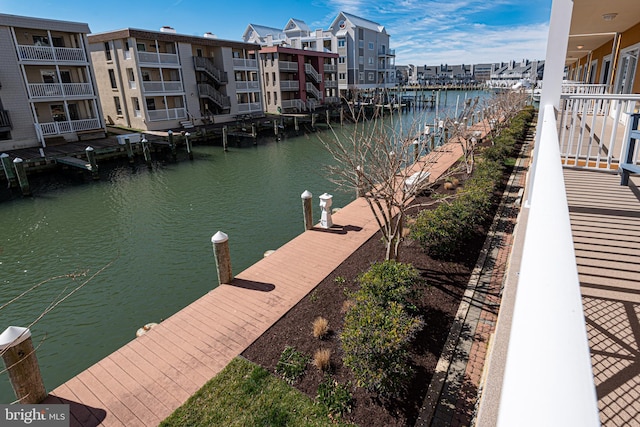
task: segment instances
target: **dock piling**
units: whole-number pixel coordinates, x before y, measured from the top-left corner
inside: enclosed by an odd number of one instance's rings
[[[326,122],[328,126],[330,123],[330,113],[328,109],[326,111],[325,109]]]
[[[274,119],[273,122],[273,126],[274,134],[276,141],[280,141],[279,132],[277,120]]]
[[[254,145],[257,145],[257,129],[256,124],[255,122],[251,124],[251,134],[254,140]]]
[[[311,113],[311,126],[312,130],[315,130],[316,120],[316,116],[318,116],[314,113]]]
[[[307,190],[305,190],[301,195],[302,202],[303,206],[303,213],[305,230],[309,230],[313,228],[312,202],[312,193]]]
[[[172,161],[176,163],[177,159],[176,145],[174,141],[173,131],[171,130],[170,130],[167,132],[168,136],[168,140],[172,158]]]
[[[23,196],[31,196],[31,191],[30,187],[24,167],[23,159],[19,158],[15,158],[13,162],[18,182],[22,192]]]
[[[344,124],[344,107],[341,106],[340,109],[340,123],[342,127]]]
[[[93,147],[89,146],[85,148],[85,151],[91,168],[92,178],[95,180],[99,180],[98,167],[96,160],[95,152]]]
[[[150,170],[152,167],[150,150],[148,142],[143,133],[141,141],[144,159],[147,166]]]
[[[191,133],[187,132],[184,134],[185,140],[185,144],[187,153],[190,160],[193,160],[194,156],[193,155],[191,144],[191,141],[189,140],[190,134]]]
[[[228,236],[224,233],[219,231],[212,236],[211,240],[213,245],[213,249],[215,257],[219,284],[229,284],[233,279],[230,256],[228,241]]]
[[[227,149],[228,143],[228,128],[227,126],[223,126],[222,131],[222,137],[223,149],[226,153],[228,151],[228,147]]]
[[[10,156],[6,153],[2,153],[0,156],[0,160],[2,164],[6,178],[7,179],[9,188],[17,187],[17,179],[13,168],[11,164]]]
[[[127,154],[129,161],[130,165],[134,163],[134,156],[131,142],[129,138],[125,138],[124,141]]]
[[[38,404],[47,397],[47,393],[42,378],[31,336],[31,332],[28,328],[9,326],[0,336],[0,351],[12,385],[16,397],[20,404]]]
[[[299,130],[299,125],[298,118],[296,115],[294,118],[294,128],[297,133]]]

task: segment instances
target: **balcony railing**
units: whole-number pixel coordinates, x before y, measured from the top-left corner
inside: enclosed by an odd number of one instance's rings
[[[305,73],[311,76],[316,83],[320,83],[322,81],[322,77],[312,65],[308,63],[305,63]]]
[[[328,88],[337,88],[338,86],[338,81],[336,80],[325,80],[325,87]]]
[[[324,99],[324,103],[327,104],[339,104],[340,102],[340,98],[336,97],[325,97]]]
[[[87,58],[83,49],[77,48],[51,47],[47,46],[19,45],[18,48],[19,59],[23,61],[43,62],[80,62],[85,63],[87,62]]]
[[[255,112],[262,111],[262,108],[260,103],[245,103],[243,104],[238,104],[238,113],[243,114],[245,114]]]
[[[28,86],[29,94],[32,99],[39,98],[49,98],[72,97],[85,97],[94,95],[93,86],[89,83],[35,83],[37,84],[30,83]]]
[[[395,56],[395,49],[379,49],[378,51],[378,55],[381,56]]]
[[[47,136],[84,131],[98,129],[102,129],[100,119],[94,118],[92,119],[88,119],[65,121],[57,121],[46,123],[41,123],[35,125],[40,128],[40,135]]]
[[[215,65],[209,58],[203,57],[194,56],[194,65],[197,71],[203,71],[209,75],[219,85],[228,83],[227,73],[220,70]]]
[[[278,64],[279,69],[283,71],[290,71],[297,72],[298,70],[298,64],[297,62],[283,61],[279,61]]]
[[[322,95],[320,92],[312,83],[308,82],[306,84],[306,91],[311,94],[317,99],[322,99]]]
[[[286,80],[280,82],[280,89],[284,91],[298,91],[300,88],[300,82],[297,80]]]
[[[253,59],[246,59],[234,58],[233,60],[233,64],[234,68],[245,68],[256,69],[258,68],[258,64],[257,60]]]
[[[258,91],[260,90],[260,86],[258,81],[237,81],[236,84],[236,90],[239,91]]]
[[[177,54],[164,53],[148,52],[142,52],[138,51],[139,64],[166,65],[179,65],[179,59]]]
[[[172,108],[174,109],[154,110],[148,110],[149,121],[157,121],[170,120],[183,119],[187,117],[186,110],[185,108]]]
[[[576,82],[563,82],[562,87],[562,93],[571,94],[606,94],[607,84],[587,84]]]
[[[0,110],[0,128],[12,128],[12,126],[10,118],[9,111],[5,110]]]
[[[627,125],[629,121],[629,115],[636,110],[636,106],[640,104],[640,95],[612,95],[608,94],[576,95],[564,93],[561,97],[561,110],[559,114],[559,140],[562,159],[564,165],[616,171],[622,154],[626,152],[628,141],[629,130]],[[637,162],[638,158],[636,153],[633,160]]]
[[[335,64],[324,64],[324,72],[329,73],[336,73],[337,71],[337,65]]]
[[[145,93],[156,93],[179,92],[184,92],[183,86],[181,81],[144,81],[143,86]]]
[[[281,105],[282,109],[295,109],[298,111],[304,111],[305,107],[303,101],[299,99],[291,99],[287,100],[282,100]]]
[[[207,97],[213,101],[221,108],[226,109],[230,108],[230,101],[229,97],[223,94],[216,89],[212,86],[201,82],[198,86],[199,97]]]

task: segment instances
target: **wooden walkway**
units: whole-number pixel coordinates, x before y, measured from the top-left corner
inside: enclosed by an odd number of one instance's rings
[[[357,249],[376,233],[379,228],[365,200],[358,199],[333,215],[334,227],[329,230],[315,228],[305,232],[236,276],[230,285],[221,285],[161,323],[146,334],[132,341],[51,392],[45,403],[70,403],[72,426],[146,426],[157,425],[221,370],[315,287]],[[460,144],[449,144],[432,153],[430,181],[435,181],[462,156]]]

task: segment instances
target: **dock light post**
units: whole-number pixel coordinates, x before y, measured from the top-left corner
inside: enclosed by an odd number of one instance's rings
[[[312,193],[306,190],[301,194],[302,203],[303,207],[303,213],[305,230],[309,230],[313,228],[312,202]]]
[[[0,351],[12,385],[15,394],[18,401],[22,404],[37,404],[46,398],[47,394],[42,378],[31,336],[30,329],[22,327],[10,326],[0,336]]]
[[[327,229],[333,227],[331,210],[332,202],[332,195],[325,193],[319,196],[320,200],[321,216],[320,227]]]
[[[190,139],[189,141],[190,133],[188,132],[184,133],[186,149],[187,150],[188,156],[190,160],[193,160],[193,154]]]
[[[229,284],[233,279],[230,256],[228,241],[228,236],[224,233],[220,231],[213,235],[211,239],[213,246],[214,254],[216,259],[216,263],[218,279],[219,284]]]
[[[152,168],[150,151],[148,143],[148,141],[144,135],[144,133],[141,140],[141,141],[143,153],[144,158],[148,168],[150,169]]]

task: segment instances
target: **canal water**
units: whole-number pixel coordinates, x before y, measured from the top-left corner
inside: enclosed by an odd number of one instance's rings
[[[49,305],[89,279],[84,286],[31,327],[46,387],[49,391],[136,337],[136,329],[150,322],[160,322],[217,286],[216,268],[210,239],[219,229],[229,235],[233,271],[237,273],[259,260],[267,250],[276,249],[304,231],[301,196],[306,189],[313,194],[314,221],[319,221],[319,195],[326,192],[334,195],[334,207],[345,206],[354,196],[337,192],[323,172],[323,166],[333,161],[318,138],[329,138],[329,132],[318,132],[287,138],[277,143],[271,138],[261,139],[256,147],[249,142],[238,145],[231,144],[227,153],[218,146],[195,146],[193,162],[183,159],[177,163],[155,163],[151,172],[144,166],[114,165],[102,171],[103,179],[97,182],[67,178],[41,177],[33,185],[34,197],[0,202],[0,307],[36,284],[40,286],[0,310],[0,331],[9,326],[29,326]],[[432,123],[435,110],[425,109],[403,115],[404,123]],[[15,399],[5,372],[0,378],[0,403],[9,403]],[[457,96],[450,91],[446,109],[454,109]]]

